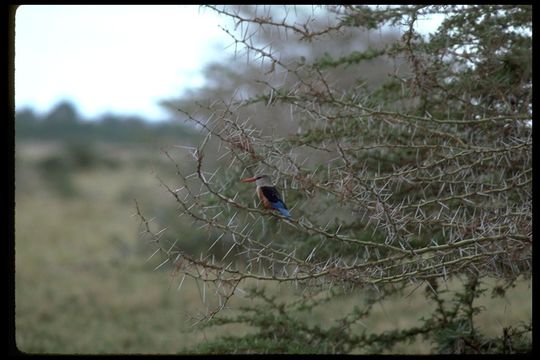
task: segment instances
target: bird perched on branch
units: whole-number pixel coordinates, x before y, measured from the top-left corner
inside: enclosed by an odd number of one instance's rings
[[[256,190],[258,196],[265,208],[275,210],[280,212],[284,217],[290,218],[290,214],[278,191],[275,186],[272,185],[269,175],[259,175],[254,177],[241,179],[241,182],[256,182],[257,187]]]

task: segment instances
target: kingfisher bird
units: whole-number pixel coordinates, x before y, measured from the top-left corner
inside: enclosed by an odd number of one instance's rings
[[[256,190],[258,196],[265,208],[275,210],[280,212],[284,217],[290,218],[291,216],[276,187],[272,185],[269,175],[259,175],[254,177],[241,179],[241,182],[256,182],[257,187]]]

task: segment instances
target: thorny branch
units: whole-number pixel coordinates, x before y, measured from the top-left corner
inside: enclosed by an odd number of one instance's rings
[[[250,51],[258,52],[298,80],[291,88],[279,90],[268,83],[271,95],[199,105],[203,117],[178,109],[187,120],[197,125],[206,135],[200,147],[189,149],[194,171],[187,176],[169,151],[163,151],[177,169],[178,184],[170,185],[159,179],[161,184],[176,202],[180,216],[185,215],[210,234],[207,254],[188,254],[179,246],[167,246],[159,241],[167,230],[151,231],[151,222],[136,208],[142,224],[141,236],[151,242],[168,262],[174,264],[174,273],[182,276],[181,285],[186,276],[213,286],[221,304],[205,316],[211,317],[224,308],[242,282],[247,280],[284,282],[314,286],[330,287],[338,284],[345,287],[378,286],[399,282],[418,282],[465,273],[511,278],[530,273],[532,257],[532,128],[522,124],[531,114],[517,113],[483,116],[479,114],[463,119],[445,119],[365,106],[360,99],[344,95],[337,85],[327,81],[324,73],[317,67],[311,72],[300,66],[287,65],[269,50],[258,48],[245,30],[245,38],[233,38]],[[280,138],[265,135],[248,120],[240,117],[237,111],[260,103],[272,106],[279,102],[294,108],[296,119],[304,119],[311,126],[298,134]],[[261,208],[254,199],[252,189],[240,190],[237,184],[240,177],[261,171],[270,173],[293,202],[291,219]],[[232,17],[239,23],[280,27],[309,39],[341,29],[340,24],[320,31],[261,17],[252,19],[211,6],[216,11]],[[412,52],[413,17],[403,49]],[[229,249],[221,258],[216,258],[212,251],[218,242]],[[508,124],[518,124],[511,136],[500,137],[499,133]],[[414,73],[421,72],[421,58],[411,53]],[[205,160],[210,152],[218,161],[217,165]],[[323,85],[324,92],[315,91],[314,80]],[[333,214],[344,214],[341,219]]]

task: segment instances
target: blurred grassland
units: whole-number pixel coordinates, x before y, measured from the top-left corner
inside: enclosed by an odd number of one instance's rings
[[[187,221],[176,217],[174,202],[159,184],[154,175],[158,174],[167,181],[174,181],[174,167],[157,149],[140,146],[90,145],[67,146],[56,143],[27,142],[16,142],[15,271],[16,343],[20,351],[30,353],[58,353],[105,354],[124,353],[169,354],[185,352],[197,344],[220,335],[239,335],[251,330],[247,326],[235,325],[218,327],[201,330],[191,326],[187,315],[204,310],[199,287],[187,278],[181,289],[176,291],[181,278],[171,276],[170,269],[153,270],[161,261],[158,255],[147,261],[154,249],[138,237],[138,220],[135,216],[134,198],[136,198],[147,216],[162,219],[187,247],[197,247],[197,242],[208,241]],[[491,299],[488,292],[480,301],[488,310],[478,316],[477,321],[483,332],[492,335],[500,334],[504,326],[530,320],[532,315],[532,295],[529,281],[522,281],[503,298]],[[366,329],[373,332],[416,325],[423,314],[428,315],[433,306],[427,303],[421,287],[406,298],[396,296],[376,306],[371,316],[359,325],[359,331]],[[365,292],[357,291],[345,297],[341,297],[309,314],[298,315],[309,322],[329,325],[361,302]],[[429,353],[430,345],[419,340],[411,344],[402,344],[387,351],[395,353]],[[271,285],[272,291],[278,291],[282,299],[292,298],[293,289],[286,286]],[[240,296],[231,301],[232,312],[247,301]],[[208,291],[207,301],[214,301]],[[454,282],[449,282],[450,288],[458,285]]]

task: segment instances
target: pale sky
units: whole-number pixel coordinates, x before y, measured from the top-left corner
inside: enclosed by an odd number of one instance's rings
[[[43,5],[24,5],[17,8],[15,31],[15,96],[16,110],[29,105],[41,113],[49,111],[61,99],[73,100],[82,115],[89,118],[108,112],[127,114],[137,114],[157,120],[167,118],[166,114],[157,103],[162,99],[177,96],[187,87],[202,84],[203,80],[200,71],[204,64],[224,58],[223,50],[230,42],[230,38],[217,26],[223,22],[213,11],[195,5],[153,6],[92,6],[70,5],[57,6]]]
[[[15,98],[16,110],[28,106],[42,114],[48,112],[61,100],[71,100],[84,118],[95,118],[107,112],[128,115],[139,115],[151,120],[160,120],[168,118],[168,114],[158,104],[160,100],[174,98],[190,87],[202,85],[204,80],[201,71],[205,64],[226,59],[228,54],[234,52],[234,46],[227,47],[233,40],[219,28],[227,19],[197,5],[170,5],[166,6],[130,5],[24,5],[17,8],[15,28]]]

